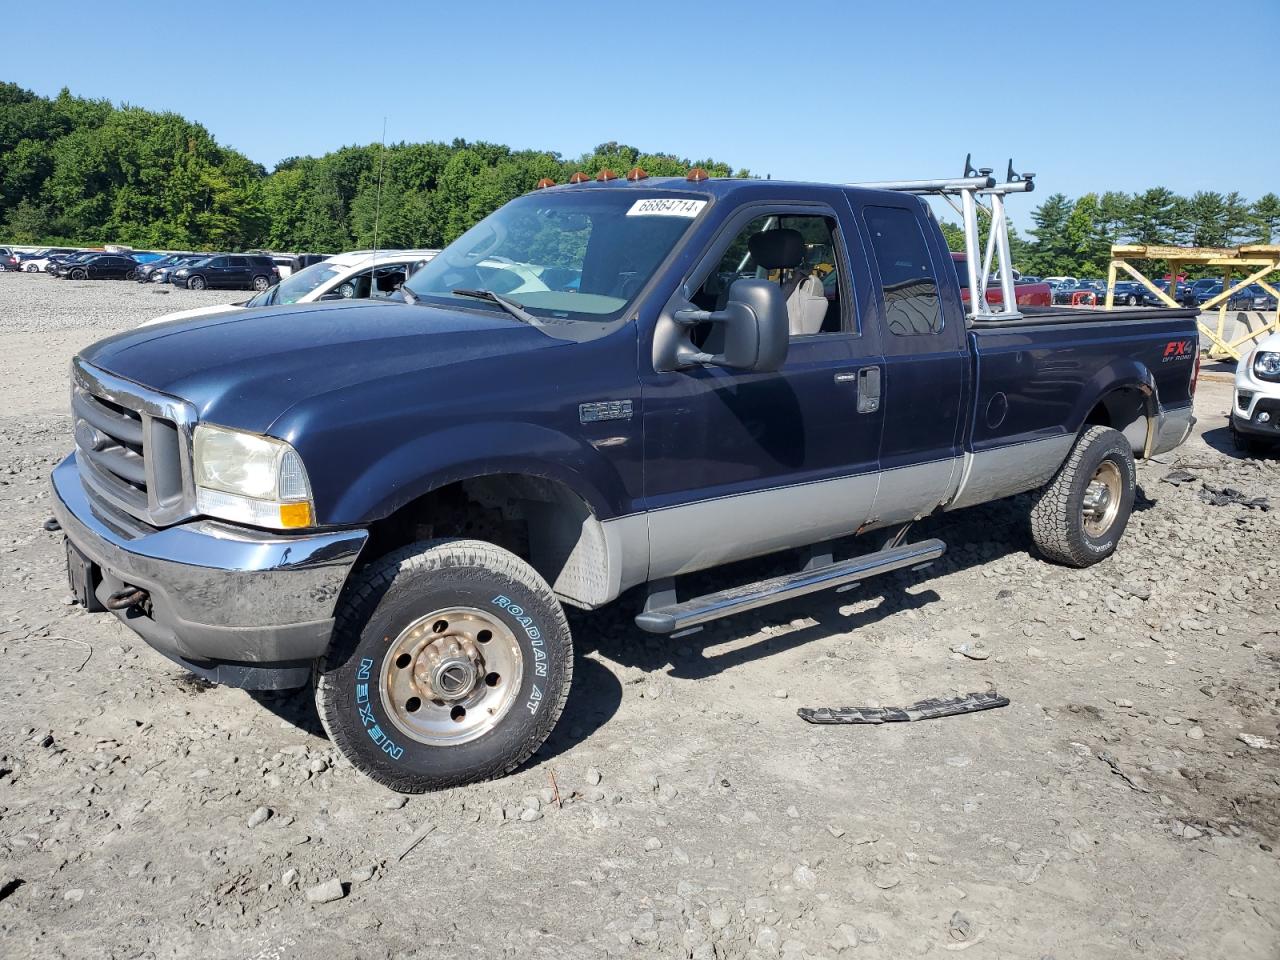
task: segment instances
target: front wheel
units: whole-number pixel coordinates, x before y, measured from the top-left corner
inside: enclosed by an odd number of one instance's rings
[[[1132,294],[1127,297],[1127,305],[1132,307],[1134,306],[1138,306],[1140,302],[1138,296]]]
[[[81,268],[71,271],[70,278],[74,280],[86,280],[88,276],[87,272]]]
[[[39,272],[39,267],[34,264],[29,264],[25,266],[25,272],[34,273]]]
[[[502,776],[518,767],[545,741],[561,714],[572,677],[572,641],[563,611],[547,583],[518,556],[491,544],[473,540],[440,540],[413,544],[371,563],[348,588],[339,609],[332,647],[317,666],[315,690],[318,713],[331,740],[359,771],[399,793],[418,793]]]
[[[1085,567],[1103,560],[1114,552],[1130,516],[1136,493],[1136,467],[1130,442],[1117,430],[1093,425],[1084,430],[1056,475],[1040,492],[1031,513],[1032,537],[1041,554],[1047,559],[1073,567]]]
[[[194,290],[204,290],[206,287],[206,281],[201,276],[194,276],[188,279],[187,284],[188,288]]]

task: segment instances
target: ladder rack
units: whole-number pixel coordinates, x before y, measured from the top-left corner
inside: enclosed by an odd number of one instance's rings
[[[1034,191],[1034,173],[1015,173],[1011,158],[1008,165],[1005,181],[998,183],[989,168],[974,169],[968,154],[963,176],[949,179],[864,182],[848,185],[865,188],[888,190],[920,196],[941,196],[961,215],[964,233],[971,320],[1019,319],[1022,315],[1018,308],[1013,276],[1004,197],[1009,194]],[[977,213],[981,197],[989,199],[991,220],[981,263],[976,260],[981,244]],[[999,277],[1002,295],[998,309],[987,303],[986,293],[995,254],[999,254]],[[960,199],[960,206],[956,207],[955,197]]]

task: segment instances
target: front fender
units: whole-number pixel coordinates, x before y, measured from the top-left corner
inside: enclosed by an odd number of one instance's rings
[[[589,443],[544,426],[510,421],[471,423],[439,430],[400,445],[368,464],[350,482],[323,521],[337,525],[370,523],[383,518],[428,492],[457,481],[493,474],[508,473],[558,480],[574,491],[601,521],[625,513],[626,492],[616,468]]]

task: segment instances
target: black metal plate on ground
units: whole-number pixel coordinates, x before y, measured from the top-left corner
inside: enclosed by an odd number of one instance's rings
[[[906,722],[964,714],[1007,706],[1010,702],[1008,698],[993,692],[978,692],[952,698],[932,698],[919,701],[906,707],[881,707],[801,708],[797,711],[799,716],[807,722],[817,724],[879,724],[891,722]]]
[[[94,564],[76,548],[70,540],[64,537],[68,581],[73,595],[77,601],[86,611],[95,612],[105,609],[99,603],[94,593],[96,578]]]

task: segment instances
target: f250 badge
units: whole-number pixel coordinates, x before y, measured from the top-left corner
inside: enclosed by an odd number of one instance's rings
[[[583,403],[579,405],[579,415],[581,424],[610,420],[631,420],[633,413],[633,404],[631,400],[606,401]]]
[[[1190,360],[1194,357],[1196,345],[1194,340],[1180,340],[1178,341],[1171,341],[1166,344],[1161,361],[1165,363],[1182,360]]]

